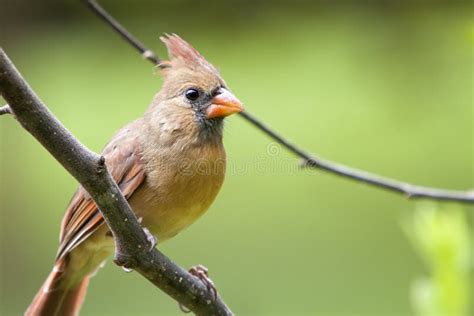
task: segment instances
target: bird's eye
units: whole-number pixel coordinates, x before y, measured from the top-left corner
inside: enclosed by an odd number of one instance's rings
[[[198,90],[191,88],[192,89],[188,89],[185,93],[186,98],[191,101],[194,101],[198,99],[200,95],[200,92]]]

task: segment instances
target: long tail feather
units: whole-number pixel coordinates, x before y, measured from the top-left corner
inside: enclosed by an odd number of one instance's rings
[[[68,281],[63,264],[57,264],[43,285],[38,292],[25,313],[25,316],[78,316],[81,305],[84,300],[89,280],[88,276],[72,286],[68,286]]]

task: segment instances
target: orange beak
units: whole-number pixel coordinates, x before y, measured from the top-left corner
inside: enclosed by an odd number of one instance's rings
[[[238,113],[243,111],[243,107],[240,101],[230,92],[227,89],[221,88],[220,93],[212,98],[211,104],[207,109],[206,113],[208,118],[212,118],[225,117],[230,115],[234,113]]]

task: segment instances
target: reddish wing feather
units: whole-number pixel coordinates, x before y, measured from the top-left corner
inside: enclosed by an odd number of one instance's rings
[[[103,154],[106,160],[106,164],[114,179],[117,183],[125,197],[128,199],[140,185],[145,178],[145,174],[143,166],[140,160],[139,143],[138,139],[131,136],[128,128],[122,129],[104,149]],[[71,201],[62,222],[60,238],[60,244],[57,256],[57,259],[62,258],[99,228],[105,222],[95,203],[86,191],[81,186],[76,192]]]

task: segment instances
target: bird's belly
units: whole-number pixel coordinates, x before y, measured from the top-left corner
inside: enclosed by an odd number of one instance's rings
[[[185,208],[181,207],[164,209],[161,208],[157,208],[153,210],[147,210],[153,213],[151,216],[143,216],[143,226],[147,228],[158,238],[158,242],[161,242],[174,236],[197,220],[208,208],[201,205],[196,205]]]
[[[224,168],[221,171],[213,174],[195,174],[186,176],[180,175],[176,175],[173,180],[166,183],[162,183],[158,186],[154,186],[144,183],[133,195],[130,200],[131,206],[139,218],[141,217],[143,226],[150,230],[158,239],[159,242],[169,239],[194,222],[208,209],[214,200],[222,184],[224,177]]]

